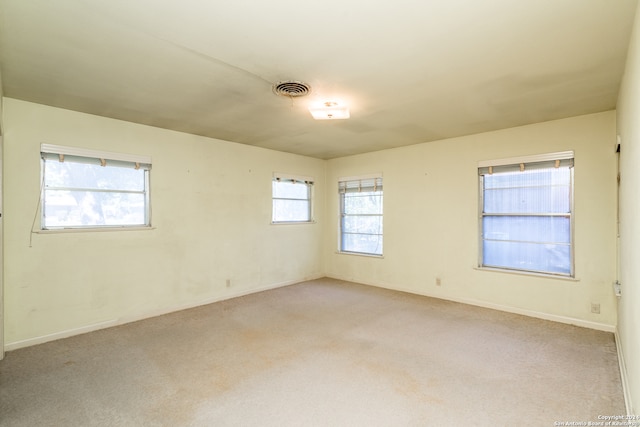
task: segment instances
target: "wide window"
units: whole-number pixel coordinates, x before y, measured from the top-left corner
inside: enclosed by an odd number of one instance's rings
[[[564,152],[518,159],[507,159],[502,161],[484,162],[479,167],[480,204],[480,266],[568,276],[573,276],[573,152]]]
[[[41,229],[140,227],[150,226],[149,174],[152,160],[148,157],[115,153],[99,152],[91,150],[42,144],[41,151],[42,164]]]
[[[311,203],[313,182],[312,178],[306,177],[298,177],[279,174],[275,174],[272,183],[272,223],[287,223],[308,222],[312,222],[312,208]]]
[[[341,211],[340,234],[340,252],[374,255],[383,255],[383,185],[381,176],[369,176],[367,177],[341,178],[339,182],[340,206]]]

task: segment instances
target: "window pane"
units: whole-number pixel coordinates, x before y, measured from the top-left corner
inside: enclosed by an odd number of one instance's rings
[[[272,181],[272,188],[273,195],[272,206],[272,222],[307,222],[311,221],[311,215],[310,184],[298,182],[284,181]]]
[[[381,192],[362,192],[360,193],[349,193],[343,194],[344,200],[344,214],[382,214],[383,197]]]
[[[351,234],[343,233],[342,240],[342,251],[351,252],[363,253],[367,254],[382,255],[382,235],[371,235]]]
[[[554,187],[530,187],[503,189],[487,189],[484,194],[484,213],[566,213],[570,212],[570,186],[556,186]]]
[[[484,241],[483,248],[484,259],[483,266],[494,267],[500,267],[532,271],[546,272],[564,274],[571,274],[570,255],[570,246],[559,244],[544,244],[491,241]]]
[[[510,216],[500,216],[498,217],[488,216],[483,217],[483,238],[491,240],[505,240],[550,243],[570,243],[570,219],[565,217]]]
[[[525,187],[551,186],[558,185],[570,185],[570,168],[566,167],[552,168],[511,172],[507,172],[484,175],[485,179],[485,189],[491,189],[502,188]]]
[[[145,187],[145,170],[130,168],[110,166],[103,167],[98,165],[68,162],[63,162],[47,160],[45,164],[45,187],[59,187],[93,189],[103,189],[137,191],[144,191]]]
[[[347,216],[343,218],[343,231],[346,233],[381,234],[382,234],[382,216]]]
[[[101,226],[136,225],[145,225],[145,194],[109,192],[77,191],[45,190],[43,208],[44,227]]]
[[[499,173],[491,175],[484,175],[484,213],[566,213],[570,211],[570,196],[571,172],[569,167],[553,168],[547,169]]]
[[[273,191],[273,198],[281,198],[304,199],[309,199],[309,185],[302,183],[297,183],[281,181],[273,181],[272,187]]]
[[[572,167],[565,165],[556,168],[553,162],[548,162],[547,166],[537,165],[541,169],[526,169],[520,172],[519,165],[506,165],[510,170],[489,174],[483,169],[481,194],[483,202],[482,210],[481,235],[483,248],[481,264],[485,266],[561,274],[572,274],[572,227],[571,222],[572,208]],[[552,216],[543,214],[563,214],[563,216]],[[504,216],[491,214],[508,214]]]
[[[273,222],[295,222],[302,221],[300,222],[310,221],[310,202],[307,200],[295,200],[273,199]]]
[[[339,186],[341,198],[341,231],[340,250],[344,252],[350,252],[377,255],[382,255],[383,237],[383,204],[382,177],[369,180],[356,180],[340,182]]]

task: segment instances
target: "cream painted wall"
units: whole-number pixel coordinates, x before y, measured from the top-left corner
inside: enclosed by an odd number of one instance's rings
[[[640,162],[640,7],[636,12],[634,29],[629,48],[625,72],[618,100],[618,133],[621,138],[620,169],[621,176],[620,191],[620,279],[622,286],[622,295],[619,302],[618,329],[619,344],[627,375],[627,395],[631,413],[640,414],[640,360],[640,170],[639,166]]]
[[[3,220],[0,216],[0,360],[4,359],[4,318],[3,273]],[[3,199],[3,182],[2,178],[3,176],[2,169],[3,163],[2,159],[3,149],[2,134],[3,136],[3,116],[2,112],[3,98],[2,76],[0,71],[0,214],[3,214],[3,207],[2,203]]]
[[[609,330],[616,324],[616,299],[612,290],[616,261],[616,159],[614,151],[615,131],[615,111],[567,119],[330,160],[327,169],[327,226],[325,258],[327,276],[492,307]],[[562,151],[575,150],[575,241],[576,281],[478,270],[478,190],[477,161]],[[339,177],[382,172],[384,177],[384,258],[337,254],[339,217],[337,182]],[[601,314],[591,314],[591,303],[600,303]],[[435,286],[436,277],[441,278],[442,286]]]
[[[5,230],[5,343],[8,349],[259,290],[322,276],[322,229],[324,221],[324,161],[176,132],[4,98]],[[151,178],[153,230],[40,234],[30,234],[38,203],[40,180],[40,143],[46,143],[153,156]],[[315,224],[293,225],[271,225],[271,179],[274,171],[315,177]],[[232,287],[225,286],[228,278]]]
[[[3,98],[4,94],[3,92],[2,75],[0,71],[0,137],[3,133],[3,116],[2,112],[3,108]]]

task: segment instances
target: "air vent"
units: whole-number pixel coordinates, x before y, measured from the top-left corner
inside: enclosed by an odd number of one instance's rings
[[[307,84],[303,82],[297,81],[282,81],[284,82],[279,82],[273,85],[273,91],[276,95],[288,97],[298,97],[308,95],[311,91],[311,87]]]

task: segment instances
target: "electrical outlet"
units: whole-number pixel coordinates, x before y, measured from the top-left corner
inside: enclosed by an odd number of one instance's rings
[[[227,288],[231,287],[231,279],[227,279],[226,282],[226,286]]]
[[[436,286],[441,286],[441,279],[440,277],[436,277],[435,282]]]
[[[600,314],[600,304],[598,303],[591,303],[591,312],[596,314]]]

